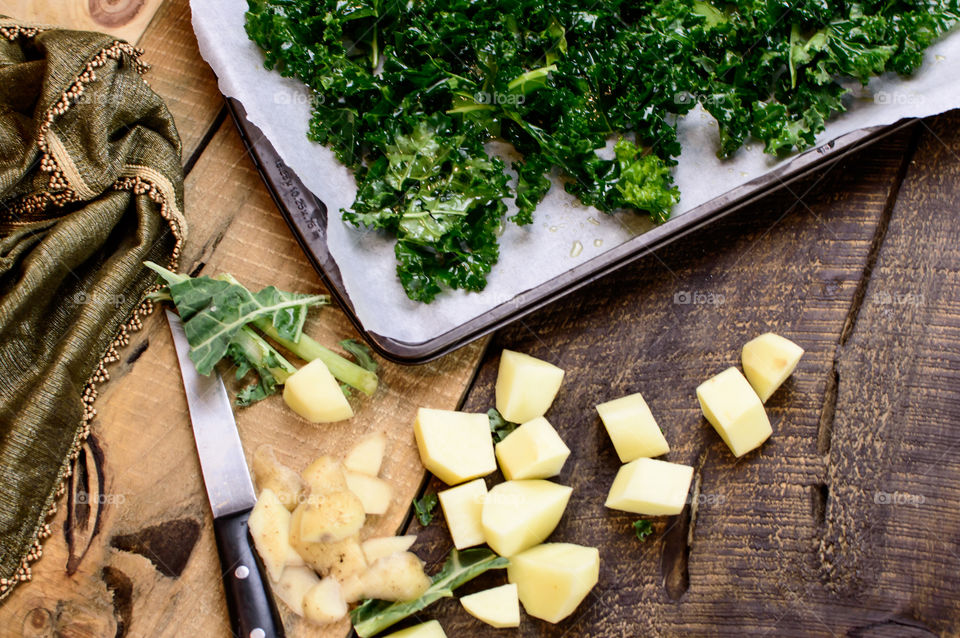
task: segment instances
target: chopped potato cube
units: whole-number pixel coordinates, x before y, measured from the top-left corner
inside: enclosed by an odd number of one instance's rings
[[[427,622],[392,633],[383,638],[447,638],[439,622],[435,620],[432,620]]]
[[[257,446],[253,454],[252,465],[254,476],[259,489],[271,489],[288,510],[292,511],[297,505],[303,486],[301,479],[294,470],[280,463],[276,457],[274,448],[268,444]]]
[[[342,465],[339,461],[330,456],[321,456],[308,465],[301,474],[303,481],[309,488],[311,494],[318,494],[329,491],[339,491],[348,489]]]
[[[335,622],[345,617],[348,611],[347,604],[343,596],[339,582],[334,578],[328,577],[321,580],[305,593],[302,604],[304,615],[308,620],[321,625]]]
[[[344,465],[347,470],[370,476],[378,476],[385,452],[387,440],[384,433],[380,432],[366,437],[353,447],[344,459]]]
[[[760,446],[772,433],[771,426],[760,399],[744,376],[735,368],[731,367],[709,379],[696,388],[696,393],[704,415],[717,431],[737,458]]]
[[[364,597],[390,601],[407,601],[417,599],[429,588],[431,581],[423,569],[423,562],[415,555],[406,551],[388,555],[377,560],[361,575],[362,587]]]
[[[746,343],[742,349],[742,363],[745,376],[764,404],[770,397],[794,371],[804,351],[799,345],[783,337],[773,333],[766,333]]]
[[[640,393],[636,393],[600,404],[596,408],[621,461],[625,463],[643,457],[654,457],[666,454],[669,450],[669,446],[650,409]]]
[[[415,543],[417,535],[406,535],[404,536],[393,536],[370,538],[362,543],[362,549],[367,562],[371,564],[380,558],[394,553],[406,551]]]
[[[271,580],[276,582],[280,578],[291,550],[289,540],[290,513],[271,489],[263,489],[248,519],[248,527],[251,537]]]
[[[393,494],[392,486],[388,482],[373,476],[347,471],[345,475],[348,488],[360,499],[366,514],[381,515],[386,513],[392,500]]]
[[[315,494],[311,494],[301,514],[299,531],[301,539],[306,542],[336,542],[359,533],[365,521],[365,511],[362,503],[356,495],[346,489]]]
[[[542,415],[521,425],[495,446],[495,452],[505,478],[509,480],[548,478],[559,474],[565,461],[570,453],[569,449],[549,422]]]
[[[515,582],[461,597],[460,602],[466,611],[483,622],[496,628],[503,628],[518,627],[520,623],[518,589]]]
[[[605,507],[646,515],[675,515],[681,512],[686,502],[693,473],[693,467],[649,458],[639,458],[621,467],[612,485],[605,503]]]
[[[278,581],[271,583],[272,592],[289,607],[298,616],[304,616],[303,601],[306,593],[321,580],[310,567],[287,567],[283,571]]]
[[[353,415],[352,409],[337,381],[322,360],[316,358],[286,379],[283,390],[283,399],[292,410],[309,421],[316,423],[327,423],[350,419]]]
[[[439,492],[438,497],[449,530],[455,546],[458,550],[477,545],[483,544],[485,540],[481,523],[481,517],[484,500],[487,494],[487,489],[484,479],[479,478],[467,483]]]
[[[484,537],[488,545],[501,556],[510,557],[545,540],[559,523],[571,495],[572,488],[543,480],[520,480],[501,483],[491,489],[484,501],[481,518]]]
[[[564,377],[564,371],[558,367],[529,355],[504,349],[502,352],[495,389],[496,407],[505,420],[520,423],[525,423],[545,414],[555,398]]]
[[[529,549],[511,558],[507,571],[509,582],[517,584],[519,599],[528,615],[556,624],[572,614],[596,584],[599,577],[599,551],[595,548],[566,543],[545,543]]]
[[[426,468],[447,484],[454,485],[492,473],[497,469],[489,423],[487,415],[424,408],[420,407],[414,428],[415,435],[421,459]]]

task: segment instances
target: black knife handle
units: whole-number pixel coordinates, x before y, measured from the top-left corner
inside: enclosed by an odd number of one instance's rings
[[[248,530],[249,510],[214,519],[214,530],[221,565],[223,581],[233,634],[237,638],[280,638],[284,636],[283,626],[262,564],[254,548]]]

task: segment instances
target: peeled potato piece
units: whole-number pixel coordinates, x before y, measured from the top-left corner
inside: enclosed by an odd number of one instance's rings
[[[290,513],[271,489],[263,489],[248,519],[248,528],[256,549],[271,580],[278,581],[286,565],[291,548],[289,542]]]
[[[375,562],[380,558],[394,553],[406,551],[416,542],[417,535],[406,535],[404,536],[393,536],[370,538],[362,543],[362,549],[369,565]]]
[[[481,519],[484,501],[487,495],[487,488],[483,478],[479,478],[472,481],[439,492],[438,497],[449,531],[455,546],[458,550],[485,543]]]
[[[392,501],[393,493],[392,486],[385,481],[376,477],[349,471],[345,473],[347,485],[350,491],[358,497],[366,514],[379,515],[386,513]]]
[[[364,438],[350,450],[344,460],[344,465],[347,470],[370,476],[378,476],[385,452],[387,440],[384,433],[375,433]]]
[[[799,345],[775,333],[766,333],[746,343],[742,349],[742,364],[745,376],[764,404],[771,396],[794,371],[804,351]]]
[[[343,596],[339,582],[334,578],[328,577],[321,580],[307,591],[304,595],[302,604],[304,616],[309,620],[317,624],[327,624],[335,622],[346,616],[348,608]]]
[[[515,582],[461,597],[460,601],[465,610],[471,615],[495,628],[519,627],[520,621],[518,588]]]
[[[640,458],[621,466],[611,487],[605,503],[605,507],[646,515],[675,515],[681,513],[686,503],[694,471],[691,466],[646,458]]]
[[[731,367],[704,382],[695,389],[704,415],[712,425],[736,457],[740,457],[763,444],[772,435],[772,428],[760,398],[744,376],[735,367]]]
[[[304,616],[303,602],[305,594],[321,580],[314,571],[308,567],[287,567],[283,572],[279,580],[271,583],[272,592],[289,607],[298,616]]]
[[[419,408],[414,431],[422,463],[432,473],[449,485],[454,485],[492,473],[497,469],[488,415],[424,408]]]
[[[339,421],[351,418],[354,413],[336,379],[321,360],[315,359],[287,378],[284,384],[283,399],[292,410],[309,421],[316,423],[326,423]]]
[[[564,371],[558,367],[529,355],[505,349],[502,351],[495,389],[497,409],[505,420],[520,423],[525,423],[543,415],[551,405],[558,391],[564,376]]]
[[[528,615],[556,624],[572,614],[599,580],[599,553],[597,549],[568,543],[545,543],[529,549],[511,558],[507,571],[509,582],[517,584],[519,599]]]
[[[392,633],[383,638],[447,638],[439,622],[435,620],[431,621]]]
[[[548,478],[559,474],[570,451],[557,432],[542,415],[521,425],[495,446],[495,453],[504,476],[508,480]]]
[[[258,447],[254,452],[252,462],[252,468],[256,483],[261,490],[270,489],[279,499],[288,510],[292,511],[297,505],[303,486],[301,479],[294,470],[284,465],[277,460],[274,449],[271,445],[267,444]]]
[[[666,454],[669,450],[669,446],[650,409],[640,393],[637,393],[599,404],[596,408],[621,461],[625,463],[643,457],[654,457]]]
[[[422,595],[430,585],[430,578],[425,574],[422,561],[415,555],[409,552],[399,552],[377,559],[361,576],[363,593],[364,597],[390,601],[406,601],[415,599]]]
[[[559,523],[571,495],[572,488],[543,480],[520,480],[501,483],[490,490],[484,501],[481,517],[481,522],[486,543],[499,555],[509,557],[545,540]]]

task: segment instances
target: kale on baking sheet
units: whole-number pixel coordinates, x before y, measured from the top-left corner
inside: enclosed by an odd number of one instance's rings
[[[657,223],[666,220],[679,198],[670,171],[680,153],[676,121],[700,104],[719,124],[718,156],[727,157],[752,138],[761,141],[769,153],[783,154],[811,146],[827,120],[842,110],[850,81],[864,83],[881,72],[912,73],[922,62],[924,49],[957,23],[959,0],[902,0],[831,2],[824,0],[749,0],[725,3],[696,0],[637,1],[529,0],[249,0],[246,33],[263,49],[267,67],[303,81],[314,94],[309,137],[332,148],[342,162],[354,169],[359,193],[344,218],[355,225],[383,230],[396,237],[397,277],[410,297],[427,303],[446,287],[480,291],[499,255],[498,238],[512,198],[515,224],[531,224],[535,208],[551,187],[550,174],[557,170],[570,194],[606,212],[625,207],[647,212]],[[522,157],[508,166],[484,146],[494,138],[509,142]]]

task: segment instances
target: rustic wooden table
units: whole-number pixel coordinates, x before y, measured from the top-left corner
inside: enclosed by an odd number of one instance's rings
[[[498,352],[508,346],[549,360],[568,370],[565,386],[548,416],[574,450],[558,481],[576,487],[567,514],[553,537],[601,547],[600,583],[576,614],[556,627],[527,618],[517,634],[547,636],[799,635],[900,636],[960,635],[960,164],[960,112],[922,121],[871,148],[667,248],[497,333],[489,346],[478,342],[429,365],[409,368],[385,364],[377,398],[357,404],[358,416],[347,424],[318,427],[302,423],[271,400],[237,414],[247,451],[271,441],[293,465],[341,448],[363,431],[385,430],[393,444],[384,472],[401,489],[392,509],[375,524],[382,534],[399,530],[423,478],[410,427],[417,405],[484,411],[492,404]],[[63,501],[33,577],[0,608],[0,636],[219,636],[229,634],[210,519],[166,323],[154,315],[129,346],[97,403],[99,414],[69,492],[90,496]],[[310,291],[322,288],[274,207],[226,112],[212,73],[197,51],[186,0],[150,0],[29,3],[0,0],[0,13],[116,32],[145,48],[151,85],[167,100],[183,139],[187,215],[192,229],[181,263],[191,272],[231,271],[247,283]],[[632,391],[642,391],[672,443],[668,459],[696,466],[696,505],[677,517],[653,519],[655,534],[640,543],[629,528],[634,518],[603,508],[604,495],[619,465],[592,405]],[[797,340],[808,351],[793,377],[767,404],[776,434],[762,449],[736,461],[700,414],[693,390],[700,381],[738,360],[741,343],[769,329]],[[450,599],[422,615],[439,618],[451,637],[497,634],[468,616]],[[417,551],[435,569],[451,547],[442,519],[418,533]],[[328,343],[353,335],[342,313],[328,308],[311,321],[307,331]],[[319,631],[285,613],[289,636],[345,636],[346,624]],[[495,572],[464,588],[470,591],[503,581]]]

